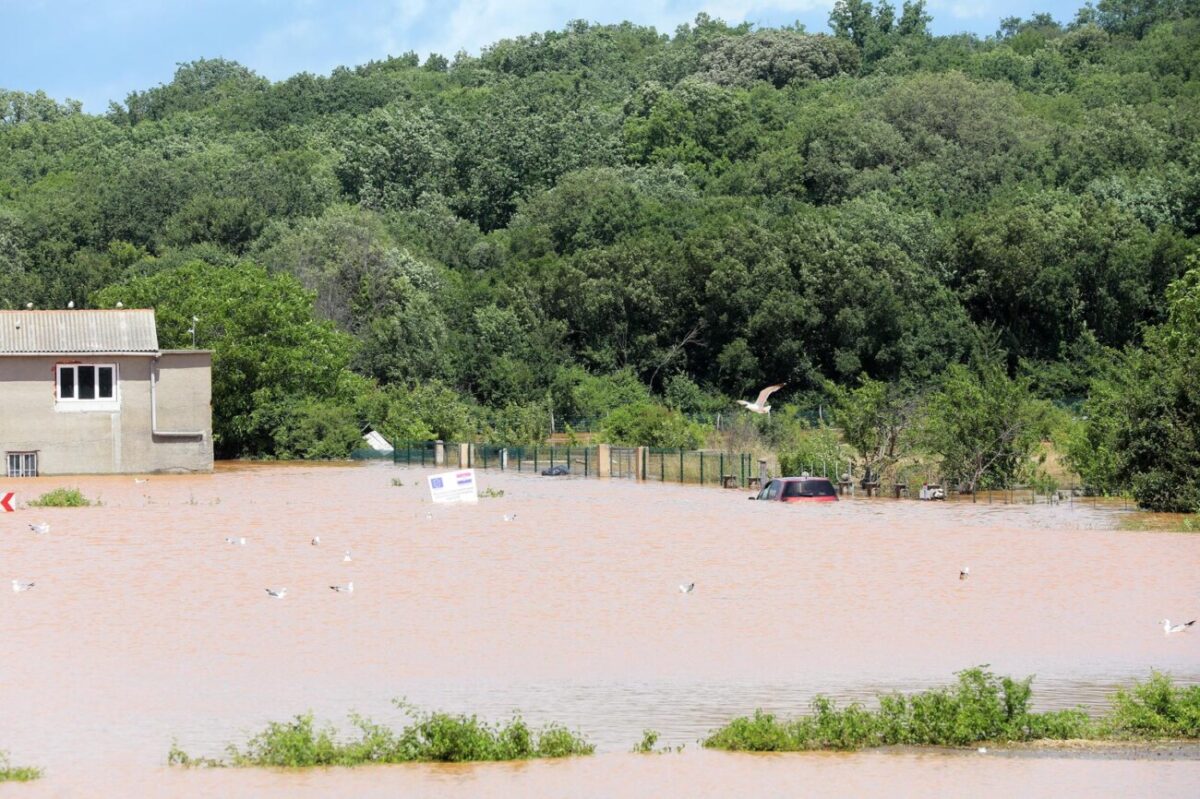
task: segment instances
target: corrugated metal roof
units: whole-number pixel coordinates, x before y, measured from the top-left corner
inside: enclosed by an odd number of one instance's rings
[[[158,353],[158,344],[153,309],[82,310],[28,310],[0,311],[0,355]]]

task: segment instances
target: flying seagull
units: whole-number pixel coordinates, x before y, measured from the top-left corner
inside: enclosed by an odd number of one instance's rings
[[[959,579],[961,580],[965,580],[969,577],[970,571],[969,566],[964,566],[960,568]]]
[[[505,514],[502,519],[506,522],[510,522],[514,521],[517,517],[516,512],[511,514]]]
[[[30,590],[35,586],[35,582],[27,582],[29,583],[22,582],[16,579],[12,579],[12,588],[13,592],[21,592]]]
[[[354,584],[352,580],[345,585],[329,585],[330,589],[336,592],[343,593],[353,593],[354,589]]]
[[[760,391],[756,400],[752,403],[742,400],[738,400],[737,403],[743,406],[750,412],[761,414],[770,414],[771,406],[767,404],[767,400],[771,394],[784,387],[787,384],[776,384],[766,387]]]
[[[28,525],[30,529],[37,534],[47,534],[50,530],[50,526],[48,522],[40,522],[38,523],[32,523]]]
[[[343,562],[351,562],[352,559],[350,550],[346,550],[343,558]]]
[[[277,588],[278,589],[268,588],[264,589],[269,596],[281,599],[286,597],[287,587]]]
[[[692,582],[687,584],[679,584],[679,591],[684,594],[690,594],[694,589],[696,583]]]
[[[1174,633],[1178,633],[1187,631],[1187,629],[1196,623],[1195,619],[1187,622],[1175,625],[1172,625],[1168,619],[1163,619],[1162,622],[1164,633],[1164,635],[1170,635]]]

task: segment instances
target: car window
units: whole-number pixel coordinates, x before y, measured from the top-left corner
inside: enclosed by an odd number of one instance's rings
[[[835,495],[835,491],[831,482],[824,480],[815,480],[811,481],[804,481],[803,493],[808,496],[831,496]]]
[[[771,481],[767,487],[766,499],[770,500],[778,498],[781,484],[779,481]]]

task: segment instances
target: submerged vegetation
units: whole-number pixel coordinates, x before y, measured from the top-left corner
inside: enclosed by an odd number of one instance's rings
[[[960,672],[956,686],[910,694],[880,694],[878,710],[871,710],[856,702],[839,709],[831,699],[819,695],[812,703],[813,714],[787,721],[760,710],[750,717],[740,717],[707,736],[702,745],[715,749],[768,752],[820,750],[850,750],[889,745],[921,745],[964,746],[982,742],[1013,743],[1053,740],[1084,739],[1095,741],[1173,739],[1200,740],[1200,686],[1176,687],[1168,676],[1155,672],[1148,681],[1118,690],[1108,713],[1095,719],[1081,709],[1034,712],[1030,709],[1032,677],[1020,680],[995,675],[978,667]]]
[[[86,497],[77,488],[58,488],[43,494],[39,497],[28,502],[28,506],[43,507],[88,507],[94,503]]]
[[[0,752],[0,782],[25,782],[34,780],[43,776],[43,772],[40,768],[11,766],[7,752]]]
[[[372,763],[505,761],[593,754],[595,747],[581,736],[557,724],[532,729],[519,716],[504,724],[491,725],[472,716],[437,713],[416,714],[413,721],[398,732],[357,715],[350,717],[358,736],[344,741],[329,724],[318,729],[311,714],[300,715],[287,722],[273,722],[243,745],[227,747],[227,760],[191,757],[174,744],[168,756],[169,764],[189,767],[248,766],[290,767],[351,766]]]

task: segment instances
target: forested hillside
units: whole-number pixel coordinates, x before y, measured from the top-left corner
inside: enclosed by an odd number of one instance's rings
[[[669,35],[639,26],[569,23],[563,30],[498,42],[477,56],[405,56],[272,83],[235,63],[210,59],[181,65],[169,84],[134,92],[99,117],[39,94],[0,92],[0,307],[157,305],[163,346],[188,346],[193,315],[198,346],[216,348],[218,452],[227,455],[342,455],[365,422],[404,436],[462,436],[485,428],[493,439],[526,440],[546,434],[549,419],[601,418],[621,405],[712,412],[772,381],[789,383],[777,400],[815,406],[870,377],[907,396],[940,385],[948,366],[999,360],[1006,376],[1045,400],[1079,401],[1112,351],[1140,345],[1145,327],[1168,320],[1167,288],[1195,265],[1200,245],[1200,8],[1195,1],[1104,0],[1064,25],[1046,16],[1003,20],[995,37],[930,36],[925,5],[840,0],[830,17],[831,34],[727,25],[702,15]]]

